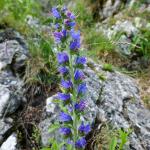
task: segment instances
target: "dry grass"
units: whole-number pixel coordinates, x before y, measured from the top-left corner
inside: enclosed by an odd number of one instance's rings
[[[106,124],[102,124],[100,128],[94,131],[95,132],[91,134],[93,135],[89,135],[90,137],[89,141],[88,139],[88,143],[86,149],[87,150],[108,150],[109,148],[109,146],[112,140],[112,137],[116,136],[117,134],[118,133]]]
[[[140,73],[136,76],[136,80],[139,86],[141,95],[141,99],[142,99],[145,105],[149,110],[150,108],[150,66],[147,70]]]

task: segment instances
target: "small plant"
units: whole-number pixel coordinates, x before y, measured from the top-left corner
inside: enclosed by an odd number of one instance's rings
[[[147,95],[143,97],[143,100],[147,108],[150,109],[150,96],[148,95]]]
[[[114,150],[118,149],[119,150],[123,150],[123,149],[125,145],[128,141],[128,137],[130,133],[131,135],[132,130],[130,129],[129,128],[127,132],[120,129],[119,131],[118,129],[118,132],[116,136],[113,136],[113,137],[110,144],[109,150]]]
[[[86,51],[86,52],[88,56],[93,57],[93,59],[100,58],[102,54],[114,52],[115,46],[101,31],[97,31],[96,32],[95,27],[91,28],[85,28],[83,32],[84,32],[84,40],[86,47],[90,50]]]
[[[130,48],[131,48],[131,51],[139,53],[139,55],[144,57],[145,59],[149,59],[150,57],[150,45],[149,41],[150,37],[150,31],[147,29],[141,29],[141,33],[140,33],[133,37],[132,42],[132,44]]]
[[[103,70],[111,72],[113,72],[113,66],[111,64],[107,64],[107,63],[103,65]]]
[[[39,130],[38,127],[34,126],[33,128],[32,137],[33,141],[34,141],[39,144],[40,140],[40,136],[41,138],[40,134],[41,135]]]
[[[84,115],[84,111],[86,107],[85,93],[87,89],[86,85],[83,81],[85,76],[82,70],[86,62],[86,57],[80,56],[79,49],[81,44],[80,41],[80,31],[76,31],[76,21],[75,23],[76,16],[64,6],[60,5],[52,8],[52,12],[54,23],[51,25],[54,30],[53,34],[57,48],[57,52],[58,70],[61,75],[61,81],[60,86],[61,92],[58,93],[56,99],[53,101],[58,103],[61,110],[59,117],[59,122],[54,123],[54,125],[50,126],[49,132],[51,132],[58,129],[59,132],[62,136],[63,140],[61,144],[56,144],[59,142],[54,139],[54,142],[49,142],[52,144],[50,149],[55,150],[59,150],[63,148],[70,150],[84,149],[86,145],[87,141],[86,141],[85,137],[91,130],[90,124],[86,123],[82,120],[81,115]]]

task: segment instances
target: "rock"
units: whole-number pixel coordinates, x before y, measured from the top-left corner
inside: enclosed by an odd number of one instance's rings
[[[114,15],[115,14],[119,12],[119,10],[120,10],[125,6],[128,4],[129,4],[130,0],[105,0],[106,1],[102,0],[96,0],[91,1],[93,8],[92,6],[93,15],[96,19],[101,20],[103,20]]]
[[[86,75],[86,79],[85,79],[88,88],[87,103],[86,115],[81,117],[84,121],[95,122],[100,125],[104,123],[110,123],[114,128],[127,130],[129,128],[133,130],[129,138],[129,150],[133,149],[140,150],[150,149],[150,131],[149,133],[150,127],[150,111],[148,110],[141,104],[139,90],[134,80],[131,78],[116,71],[113,72],[103,71],[101,65],[98,65],[90,61],[84,70]],[[40,129],[41,129],[43,145],[47,145],[49,143],[44,140],[49,138],[47,136],[52,137],[52,134],[47,134],[48,129],[48,125],[50,125],[57,117],[59,110],[58,106],[52,103],[52,99],[54,99],[55,95],[47,99],[47,106],[46,108],[47,114],[41,123]],[[99,73],[103,73],[106,79],[105,81],[99,80]]]
[[[12,134],[2,145],[0,148],[0,150],[17,150],[17,139],[15,134]]]
[[[114,35],[119,32],[124,32],[128,35],[126,36],[131,36],[132,34],[135,35],[138,31],[138,30],[133,24],[131,21],[125,20],[126,21],[121,22],[123,21],[117,21],[115,25],[110,28],[114,31],[113,33]]]
[[[0,50],[1,48],[0,55],[0,64],[3,64],[1,65],[0,84],[0,116],[1,118],[4,113],[6,115],[7,113],[11,114],[15,112],[16,110],[24,100],[22,89],[23,84],[22,80],[18,77],[15,76],[18,76],[21,68],[24,67],[27,57],[25,53],[24,54],[24,50],[18,42],[14,40],[11,40],[6,42],[0,43]]]
[[[117,47],[117,51],[122,54],[126,56],[130,56],[131,54],[131,49],[130,51],[131,44],[130,46],[131,40],[125,35],[121,35],[118,41]]]
[[[100,12],[99,12],[101,17],[102,15],[104,19],[105,18],[106,18],[111,16],[119,10],[122,3],[120,0],[115,0],[114,4],[111,0],[107,0],[107,1],[103,7],[103,9],[102,13]]]
[[[25,45],[22,37],[16,32],[10,29],[9,30],[1,31],[0,34],[0,147],[4,141],[7,140],[0,149],[0,150],[4,150],[7,149],[13,150],[14,144],[14,135],[10,136],[14,130],[14,123],[12,118],[7,118],[9,117],[16,113],[17,109],[27,101],[23,95],[24,92],[23,87],[23,81],[22,77],[25,70],[25,63],[28,58],[28,52]]]

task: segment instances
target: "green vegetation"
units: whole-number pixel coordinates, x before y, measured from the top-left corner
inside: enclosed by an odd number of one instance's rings
[[[29,88],[34,86],[41,85],[43,86],[52,84],[53,82],[57,82],[57,77],[55,76],[56,70],[56,64],[55,57],[53,51],[53,42],[52,38],[50,34],[43,30],[42,32],[41,27],[43,23],[48,18],[44,18],[43,13],[42,7],[41,6],[40,1],[32,0],[18,0],[14,1],[10,0],[2,0],[4,1],[0,1],[0,16],[1,14],[0,22],[0,26],[3,28],[10,28],[14,29],[20,33],[24,35],[25,40],[27,41],[27,45],[30,52],[31,58],[28,60],[24,78],[25,82],[28,87]],[[39,23],[39,27],[31,27],[27,22],[29,16],[34,19],[38,18]]]
[[[104,64],[103,66],[103,70],[111,72],[113,72],[113,66],[110,64]]]
[[[22,33],[25,33],[28,29],[28,25],[27,27],[26,20],[29,15],[31,15],[33,17],[40,17],[41,15],[41,11],[40,4],[35,0],[18,0],[14,1],[10,0],[4,0],[0,1],[0,17],[1,15],[0,21],[0,25],[6,27],[10,27],[19,31]]]
[[[77,16],[77,22],[81,29],[82,30],[84,30],[84,27],[87,27],[92,25],[94,20],[93,21],[92,13],[89,7],[88,6],[88,1],[85,2],[85,0],[75,0],[75,7],[70,9],[74,9],[73,10]]]
[[[137,52],[146,59],[149,59],[150,57],[150,41],[149,43],[150,37],[150,30],[148,29],[141,29],[141,32],[135,36],[134,36],[132,40],[131,51],[135,51]]]
[[[127,149],[128,145],[129,145],[128,140],[129,135],[133,132],[132,131],[131,129],[127,129],[127,131],[124,131],[120,129],[119,130],[115,129],[111,129],[113,128],[107,124],[108,125],[103,125],[98,133],[96,133],[96,134],[93,138],[93,143],[95,144],[92,146],[96,148],[94,149],[115,150],[123,150]]]
[[[113,136],[110,144],[109,150],[116,150],[116,148],[119,150],[123,150],[125,145],[128,141],[128,140],[129,133],[130,135],[132,131],[129,129],[127,132],[122,130],[118,130],[117,133],[118,131],[117,135]]]
[[[107,53],[113,53],[113,52],[115,48],[115,47],[109,39],[107,38],[106,37],[101,31],[96,31],[95,28],[86,28],[84,31],[84,35],[85,45],[86,45],[88,50],[87,53],[88,56],[93,58],[96,59],[100,59],[102,55],[102,54]]]

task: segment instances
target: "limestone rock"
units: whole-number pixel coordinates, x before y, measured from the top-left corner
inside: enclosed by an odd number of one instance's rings
[[[81,117],[84,121],[95,122],[95,121],[100,124],[108,122],[114,127],[118,129],[133,129],[133,131],[129,138],[129,146],[128,144],[129,149],[145,150],[150,148],[150,131],[149,133],[150,127],[150,111],[148,110],[141,104],[139,90],[134,80],[131,78],[116,71],[112,72],[103,71],[101,65],[98,65],[90,61],[89,66],[86,66],[85,71],[86,76],[87,76],[85,80],[88,88],[87,103],[86,115]],[[43,144],[46,145],[48,144],[48,140],[46,143],[45,139],[48,139],[48,136],[52,138],[52,134],[44,134],[44,131],[48,131],[48,127],[57,117],[59,110],[56,104],[54,105],[51,100],[56,96],[53,96],[47,99],[47,116],[42,120],[40,128],[42,133]],[[103,73],[106,79],[105,81],[99,80],[99,73]]]
[[[0,150],[17,150],[17,146],[16,148],[17,144],[17,139],[15,134],[12,134],[2,145],[0,148]]]
[[[28,52],[24,43],[25,43],[19,33],[9,29],[10,30],[0,31],[0,147],[1,145],[0,150],[4,150],[8,149],[13,150],[17,150],[13,148],[14,146],[15,141],[14,136],[9,136],[12,134],[13,130],[13,119],[9,118],[8,117],[13,115],[16,111],[21,105],[26,102],[26,100],[23,95],[24,92],[23,87],[22,73],[24,72],[25,67],[25,63],[28,57]],[[2,143],[6,140],[8,140],[4,143]]]

